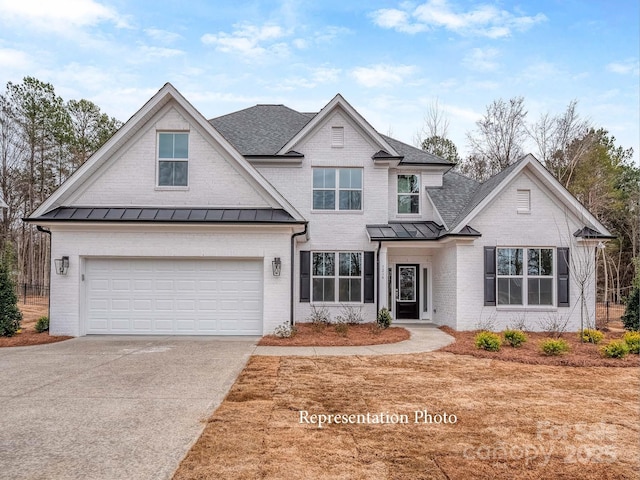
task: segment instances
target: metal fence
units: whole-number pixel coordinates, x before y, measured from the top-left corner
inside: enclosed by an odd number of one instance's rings
[[[50,291],[49,286],[23,283],[21,284],[17,284],[15,288],[16,294],[18,298],[18,302],[25,305],[48,305],[49,301],[49,295]]]
[[[631,292],[631,287],[625,287],[619,291],[611,292],[607,295],[608,299],[607,299],[602,291],[598,288],[596,307],[596,325],[598,329],[606,326],[611,322],[616,322],[620,320],[625,310],[625,299]]]

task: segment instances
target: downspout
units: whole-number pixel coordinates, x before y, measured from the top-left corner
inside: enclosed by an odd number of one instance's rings
[[[380,257],[381,241],[378,241],[378,246],[376,254],[376,270],[377,274],[376,291],[376,316],[380,310],[379,306],[380,296],[380,284],[381,280],[380,263]]]
[[[291,293],[290,298],[290,325],[293,326],[294,324],[294,313],[295,291],[295,277],[294,279],[295,271],[295,238],[302,235],[306,235],[307,233],[308,222],[305,222],[304,227],[304,231],[292,234],[291,239],[291,252],[290,256],[291,282],[290,289]]]
[[[51,256],[52,246],[52,238],[51,231],[48,229],[39,225],[36,226],[38,231],[48,234],[50,238],[49,261],[49,286],[48,305],[48,309],[47,316],[50,317],[51,313],[51,307],[50,309],[51,303],[51,266],[52,260]]]

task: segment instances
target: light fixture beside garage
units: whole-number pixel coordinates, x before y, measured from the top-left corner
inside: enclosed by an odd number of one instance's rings
[[[272,262],[272,270],[273,276],[280,276],[281,270],[281,261],[280,257],[275,257],[273,261]]]
[[[62,256],[64,257],[58,259],[54,259],[55,268],[56,274],[61,275],[66,275],[68,271],[69,265],[69,257],[67,256]]]

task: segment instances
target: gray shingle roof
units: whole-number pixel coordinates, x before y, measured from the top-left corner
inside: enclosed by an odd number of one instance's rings
[[[289,213],[282,209],[262,208],[240,209],[226,208],[173,208],[159,207],[155,208],[147,207],[59,207],[36,218],[29,218],[28,221],[39,221],[106,222],[133,222],[156,223],[253,223],[268,224],[299,223]]]
[[[316,115],[314,114],[301,113],[282,105],[258,105],[209,120],[212,125],[244,156],[269,156],[275,154]]]
[[[218,130],[243,156],[273,156],[290,140],[317,114],[313,113],[301,113],[282,105],[258,105],[209,120],[212,126]],[[387,136],[381,135],[403,158],[401,163],[408,164],[424,164],[453,165],[441,158]]]
[[[404,143],[385,135],[381,135],[403,158],[400,164],[428,164],[447,165],[454,166],[449,161],[420,149]]]
[[[527,158],[524,157],[484,182],[480,183],[456,172],[449,171],[443,177],[443,187],[427,187],[428,193],[446,225],[449,230],[454,228],[478,205],[515,169]]]

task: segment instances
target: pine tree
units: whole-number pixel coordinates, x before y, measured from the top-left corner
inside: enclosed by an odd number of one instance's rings
[[[0,263],[0,336],[4,336],[11,337],[17,332],[20,327],[20,323],[22,319],[22,314],[17,306],[17,297],[15,292],[13,283],[5,266]]]

